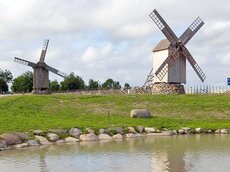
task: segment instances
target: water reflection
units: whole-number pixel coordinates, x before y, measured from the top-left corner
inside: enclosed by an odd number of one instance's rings
[[[35,172],[59,171],[71,172],[74,171],[89,172],[87,171],[126,172],[160,172],[164,171],[168,172],[193,171],[225,171],[229,171],[230,167],[230,136],[228,135],[223,136],[219,135],[207,135],[203,136],[199,135],[193,136],[158,137],[146,137],[142,138],[116,141],[109,142],[105,141],[97,142],[82,142],[74,144],[65,144],[53,146],[45,146],[41,147],[16,150],[11,150],[0,152],[0,171],[3,172],[19,171],[28,172],[32,171]]]

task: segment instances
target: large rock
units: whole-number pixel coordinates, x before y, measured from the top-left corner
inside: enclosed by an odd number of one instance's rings
[[[22,141],[23,142],[27,141],[29,138],[30,137],[26,134],[21,132],[15,132],[17,133],[12,133],[18,136],[18,138],[19,136]]]
[[[113,140],[113,138],[107,134],[99,134],[98,136],[99,140]]]
[[[137,132],[134,127],[127,127],[128,133],[136,134]]]
[[[114,140],[115,139],[123,139],[123,136],[120,134],[116,134],[112,136]]]
[[[144,131],[144,127],[142,126],[137,126],[136,129],[139,133],[143,133]]]
[[[88,132],[86,133],[91,133],[95,134],[95,131],[94,130],[90,128],[88,128],[84,129]]]
[[[121,135],[125,134],[125,132],[123,128],[121,127],[111,127],[113,128],[108,128],[108,131],[113,134],[121,134]]]
[[[221,129],[220,132],[222,134],[228,134],[229,132],[229,130],[227,129]]]
[[[130,112],[130,117],[133,118],[150,118],[151,116],[151,112],[149,110],[145,109],[135,109]]]
[[[68,134],[68,130],[62,129],[49,129],[48,131],[51,133],[60,134],[58,135],[63,135]]]
[[[90,133],[88,134],[84,134],[80,135],[80,140],[85,141],[98,141],[99,140],[98,136],[94,135],[96,134]]]
[[[41,135],[39,136],[44,135],[45,135],[45,132],[42,130],[35,130],[33,131],[34,135]]]
[[[53,133],[47,133],[47,136],[51,142],[56,142],[59,138],[59,136],[57,134]]]
[[[75,128],[71,128],[69,132],[70,136],[74,137],[75,138],[79,139],[79,138],[82,133],[81,129]]]
[[[109,133],[108,129],[99,129],[99,133],[102,134],[109,134]]]
[[[51,145],[52,143],[48,141],[45,137],[41,136],[35,135],[35,137],[41,145]]]
[[[3,133],[5,134],[1,134],[0,137],[1,139],[5,140],[7,145],[11,145],[18,144],[22,143],[22,141],[19,136],[16,135],[12,133]]]
[[[1,139],[0,140],[0,150],[2,148],[6,148],[7,146],[7,144],[5,140]]]
[[[73,137],[68,137],[64,139],[66,142],[79,142],[80,140]]]
[[[30,146],[39,146],[39,145],[38,141],[34,139],[35,140],[28,140],[27,142],[29,147]]]
[[[144,130],[146,133],[155,133],[156,131],[156,129],[152,127],[145,127]]]

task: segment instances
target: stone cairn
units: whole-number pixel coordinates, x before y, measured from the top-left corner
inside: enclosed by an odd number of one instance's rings
[[[154,94],[185,94],[184,86],[180,84],[159,83],[155,83],[151,85],[150,84],[151,93]]]

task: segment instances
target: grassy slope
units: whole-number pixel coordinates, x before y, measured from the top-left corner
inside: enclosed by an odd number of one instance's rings
[[[183,126],[193,127],[191,128],[199,127],[215,129],[218,128],[230,128],[230,95],[160,95],[154,96],[150,95],[136,96],[86,96],[64,95],[26,95],[22,96],[16,96],[0,97],[0,133],[11,131],[29,131],[33,129],[65,128],[78,127],[85,127],[100,128],[112,126],[135,126],[139,125],[148,126],[154,126],[158,128],[162,128],[164,127],[176,129]],[[153,112],[154,117],[150,119],[133,119],[129,118],[130,109],[131,110],[137,108],[147,108]],[[108,109],[110,112],[110,120],[108,117]]]

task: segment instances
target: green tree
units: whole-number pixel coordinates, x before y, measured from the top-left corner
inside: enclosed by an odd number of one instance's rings
[[[50,85],[50,91],[52,92],[56,92],[60,90],[60,85],[57,80],[53,80],[55,81],[51,81],[49,87]]]
[[[0,77],[0,94],[4,93],[2,92],[7,92],[8,91],[8,87],[7,83],[4,79]]]
[[[10,83],[11,82],[13,78],[12,73],[8,70],[7,69],[3,70],[0,69],[0,78],[2,78],[5,82]]]
[[[85,84],[83,79],[79,76],[75,75],[74,73],[70,73],[70,75],[65,78],[64,81],[61,82],[61,89],[64,90],[72,90],[81,89],[85,88]]]
[[[33,73],[29,71],[28,71],[24,73],[13,80],[11,88],[13,92],[31,92],[33,88]]]
[[[88,88],[92,90],[95,90],[100,88],[101,86],[99,81],[95,81],[92,79],[89,80]]]
[[[132,87],[127,83],[124,84],[124,89],[131,89]]]
[[[114,80],[110,78],[108,79],[102,84],[102,88],[107,89],[120,89],[121,87],[119,82],[118,81],[114,81]]]

